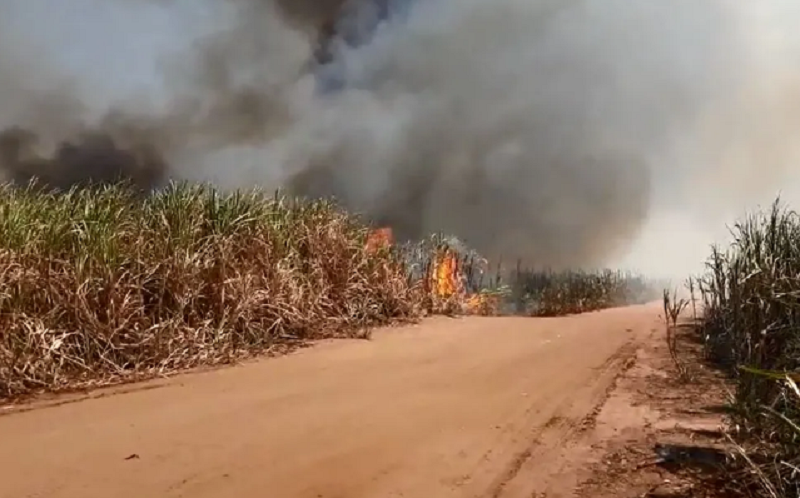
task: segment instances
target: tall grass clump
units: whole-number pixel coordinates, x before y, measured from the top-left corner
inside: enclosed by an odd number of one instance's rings
[[[701,329],[706,340],[708,355],[728,368],[735,381],[735,408],[732,422],[738,427],[744,455],[765,496],[796,497],[800,490],[800,396],[794,381],[800,373],[800,216],[776,201],[769,210],[748,216],[732,227],[733,241],[727,249],[714,248],[707,264],[708,272],[698,283],[704,305]]]
[[[46,390],[55,390],[130,380],[196,366],[217,364],[264,352],[284,343],[324,337],[362,335],[366,327],[416,316],[420,296],[407,277],[403,263],[390,250],[366,251],[367,227],[326,201],[301,202],[257,192],[222,194],[206,186],[173,185],[143,200],[125,186],[101,187],[54,193],[33,188],[0,187],[0,399]]]
[[[619,306],[642,303],[653,299],[656,295],[650,282],[642,276],[628,272],[607,270],[589,271],[574,271],[570,270],[556,271],[546,271],[518,269],[511,278],[511,296],[518,311],[532,316],[558,316],[599,310]]]

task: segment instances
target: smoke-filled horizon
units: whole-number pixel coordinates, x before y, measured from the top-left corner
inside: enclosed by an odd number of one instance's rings
[[[322,65],[312,64],[320,31],[327,33],[340,0],[233,0],[228,2],[168,0],[109,1],[1,0],[0,13],[0,167],[7,179],[23,181],[33,174],[61,187],[85,180],[133,176],[144,189],[172,180],[210,181],[224,188],[284,188],[301,195],[336,196],[345,206],[393,227],[402,239],[439,231],[455,234],[486,255],[519,258],[536,265],[586,267],[620,263],[671,275],[694,269],[725,221],[757,202],[766,202],[781,188],[790,200],[796,181],[789,176],[796,154],[800,37],[791,33],[800,12],[789,0],[754,6],[723,0],[632,3],[624,0],[368,0],[345,8],[335,35]],[[94,31],[98,39],[70,48],[70,40]],[[390,14],[375,27],[376,5]],[[58,8],[71,20],[59,24]]]

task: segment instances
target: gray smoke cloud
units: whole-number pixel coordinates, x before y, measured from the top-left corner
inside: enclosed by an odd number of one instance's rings
[[[797,46],[771,38],[772,19],[787,15],[788,1],[757,7],[722,0],[631,3],[625,0],[447,0],[387,1],[237,0],[195,3],[190,7],[163,0],[154,3],[180,17],[189,9],[207,9],[214,15],[185,45],[163,55],[165,96],[148,108],[143,97],[105,107],[93,102],[91,84],[79,75],[60,76],[51,63],[58,47],[36,56],[17,39],[0,28],[0,127],[0,166],[12,180],[36,174],[59,186],[127,174],[149,189],[170,178],[214,182],[222,188],[282,187],[300,195],[335,196],[346,206],[394,228],[400,238],[416,238],[437,230],[456,234],[487,255],[521,259],[543,266],[594,266],[620,261],[656,269],[672,256],[669,249],[688,232],[707,233],[689,222],[695,214],[711,225],[727,217],[734,206],[762,199],[784,184],[796,151],[792,139],[797,118]],[[371,35],[364,33],[381,9],[394,11]],[[113,8],[128,9],[137,2],[116,1]],[[354,33],[367,42],[352,47]]]

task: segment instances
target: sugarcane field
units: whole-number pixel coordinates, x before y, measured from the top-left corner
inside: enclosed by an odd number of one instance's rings
[[[0,498],[251,498],[689,498],[787,498],[800,496],[800,154],[793,137],[800,129],[799,3],[793,2],[565,0],[199,0],[188,1],[0,0]]]

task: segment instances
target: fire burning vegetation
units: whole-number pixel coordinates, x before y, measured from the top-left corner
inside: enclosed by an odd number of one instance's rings
[[[598,268],[618,259],[658,217],[656,199],[699,202],[697,212],[726,213],[748,193],[748,203],[790,180],[796,157],[797,104],[797,49],[776,50],[778,28],[765,22],[769,2],[739,2],[679,0],[667,2],[508,0],[200,0],[214,25],[167,62],[155,105],[95,102],[93,84],[62,77],[47,57],[29,54],[16,27],[14,1],[0,4],[0,180],[0,268],[0,399],[123,382],[284,351],[319,338],[368,336],[371,328],[435,314],[561,316],[652,300],[661,284],[635,274]],[[767,217],[752,217],[736,227],[729,251],[714,251],[700,285],[706,314],[699,323],[710,356],[725,360],[737,385],[735,421],[742,427],[742,453],[764,457],[747,460],[767,497],[798,496],[800,328],[800,216],[776,207]],[[111,2],[112,9],[161,8],[181,19],[181,2]]]
[[[455,239],[435,236],[418,243],[395,244],[391,229],[373,230],[327,201],[297,201],[256,191],[223,194],[209,187],[174,184],[144,199],[128,186],[76,188],[64,193],[5,186],[0,194],[0,331],[0,397],[14,397],[44,390],[57,390],[133,380],[179,369],[235,361],[247,356],[272,353],[315,338],[363,336],[371,326],[416,319],[428,313],[503,313],[550,314],[573,313],[627,303],[644,283],[641,279],[608,273],[587,274],[516,271],[505,277],[502,269],[489,276],[488,265]]]
[[[549,316],[582,312],[633,302],[646,296],[643,278],[611,272],[529,271],[500,264],[499,257],[528,257],[541,266],[592,266],[618,252],[643,219],[649,174],[636,157],[609,145],[608,137],[549,137],[554,119],[551,95],[521,113],[508,113],[532,98],[523,89],[503,104],[481,75],[444,74],[420,93],[415,68],[394,67],[401,53],[370,54],[357,48],[387,40],[409,55],[417,52],[411,30],[391,34],[392,17],[425,29],[424,3],[401,0],[328,1],[238,0],[219,7],[229,23],[196,40],[164,73],[166,100],[158,112],[116,103],[99,105],[69,85],[32,85],[32,81],[50,83],[53,68],[16,62],[42,60],[15,52],[23,43],[0,43],[0,173],[6,182],[0,194],[0,398],[122,381],[274,351],[315,338],[364,335],[370,327],[434,313]],[[451,23],[435,57],[451,57],[451,39],[479,20],[453,3],[437,14]],[[251,178],[224,157],[242,150],[266,165]],[[15,10],[0,6],[0,38],[5,42],[17,32],[2,24]],[[276,196],[240,189],[253,184],[287,193]],[[196,164],[219,172],[211,188]],[[483,61],[505,60],[492,54],[506,48],[489,44]],[[498,101],[498,115],[485,122],[493,112],[480,103]],[[500,66],[495,73],[519,80],[516,72]],[[437,106],[420,101],[423,93],[435,97]],[[427,234],[442,232],[466,238],[470,248],[455,237]],[[548,14],[521,9],[533,19]],[[478,66],[463,60],[457,66],[467,70]],[[564,123],[575,121],[572,112],[564,112]],[[528,34],[527,23],[514,28]],[[566,231],[557,220],[571,221]]]

